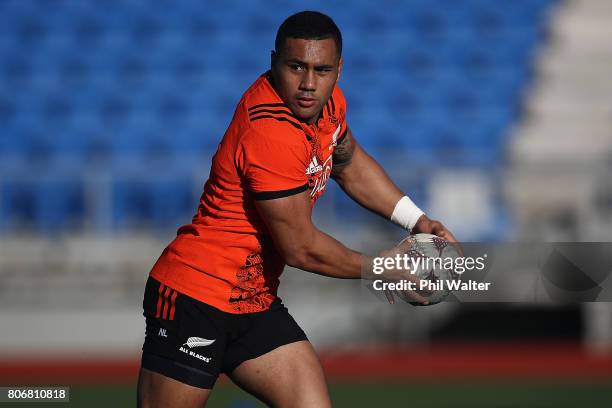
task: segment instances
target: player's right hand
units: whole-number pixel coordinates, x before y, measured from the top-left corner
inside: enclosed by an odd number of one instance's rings
[[[418,287],[419,287],[421,279],[415,274],[408,269],[400,268],[385,268],[384,272],[379,276],[383,281],[390,282],[398,282],[404,280],[411,281]],[[388,258],[395,258],[398,254],[402,256],[408,252],[411,248],[411,244],[409,240],[404,240],[389,250],[383,251],[379,254],[379,257]],[[433,292],[427,291],[418,291],[404,290],[402,293],[403,297],[412,302],[424,305],[427,305],[429,302],[427,298]],[[395,298],[392,290],[385,290],[384,292],[388,302],[391,304],[395,303]]]

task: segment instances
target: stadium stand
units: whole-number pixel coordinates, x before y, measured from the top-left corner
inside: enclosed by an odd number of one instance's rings
[[[612,85],[609,80],[609,73],[612,69],[612,54],[608,39],[612,33],[609,23],[612,13],[612,3],[601,0],[571,2],[557,12],[551,26],[552,41],[544,50],[537,63],[537,71],[544,80],[531,90],[525,104],[526,119],[514,131],[509,151],[512,165],[507,184],[508,195],[522,225],[547,231],[548,239],[609,241],[612,219],[609,202],[610,168],[612,153]]]
[[[0,283],[0,378],[32,385],[32,376],[60,381],[62,373],[71,381],[124,381],[132,398],[144,324],[141,314],[142,292],[147,273],[179,225],[190,221],[215,150],[242,92],[268,65],[276,28],[287,15],[303,9],[318,9],[333,16],[343,32],[345,65],[340,84],[348,98],[349,122],[355,135],[420,206],[442,221],[463,241],[493,241],[511,238],[518,224],[525,236],[540,238],[534,221],[542,220],[553,238],[609,241],[612,228],[610,161],[610,18],[612,11],[609,0],[517,0],[502,2],[477,0],[308,0],[298,5],[281,0],[103,0],[1,0],[0,5]],[[286,268],[279,294],[318,350],[332,351],[323,361],[332,378],[357,379],[353,390],[373,391],[361,375],[417,379],[415,389],[399,381],[401,404],[432,379],[423,401],[432,407],[430,397],[443,394],[462,406],[460,395],[477,396],[483,389],[465,388],[467,377],[560,378],[610,377],[612,324],[610,304],[560,305],[443,303],[432,308],[392,307],[363,292],[358,281],[332,280]],[[331,182],[315,213],[317,225],[354,249],[372,253],[377,245],[391,245],[406,233],[358,208]],[[599,360],[578,347],[554,342],[579,341],[606,357]],[[493,387],[488,405],[513,404]],[[372,404],[361,401],[337,406],[376,406],[382,400],[372,391]],[[554,396],[568,403],[568,382],[563,382]],[[457,389],[439,382],[439,372],[450,374]],[[580,401],[587,404],[598,397],[588,388]],[[524,390],[511,393],[525,407]],[[573,172],[585,162],[596,171]],[[529,387],[543,401],[551,394]],[[94,402],[79,405],[76,389],[73,406],[96,406]],[[515,288],[512,276],[507,276],[506,287]],[[566,227],[560,236],[554,225]]]
[[[0,224],[3,231],[27,230],[48,234],[97,224],[91,203],[97,201],[95,179],[110,177],[111,205],[105,207],[109,214],[97,218],[111,221],[112,229],[120,231],[133,225],[165,227],[188,221],[204,178],[206,171],[170,186],[162,186],[150,174],[162,174],[169,180],[177,180],[190,170],[206,168],[242,91],[268,64],[276,26],[293,10],[283,2],[229,2],[162,1],[153,8],[147,1],[106,1],[102,4],[70,0],[44,1],[1,1],[0,27],[0,120],[3,130],[0,145]],[[345,35],[345,69],[341,84],[348,97],[351,127],[361,142],[379,158],[384,158],[393,175],[405,170],[406,156],[416,170],[435,158],[438,169],[461,167],[493,170],[505,162],[510,126],[519,118],[523,89],[530,83],[532,54],[544,35],[546,15],[552,0],[515,0],[501,8],[483,0],[386,2],[374,6],[366,0],[349,2],[314,2],[308,6],[335,15]],[[423,207],[437,207],[417,184],[401,186],[416,194]],[[507,236],[507,224],[493,220],[486,236]],[[341,194],[334,194],[334,208],[352,207]],[[134,180],[138,188],[129,187],[125,179]],[[163,203],[154,197],[175,197]],[[353,210],[341,213],[348,217],[358,214]]]

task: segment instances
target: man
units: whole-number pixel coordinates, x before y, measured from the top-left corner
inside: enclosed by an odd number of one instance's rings
[[[223,371],[239,386],[274,407],[329,407],[330,402],[321,366],[311,344],[276,295],[280,275],[285,265],[337,278],[361,278],[363,271],[371,271],[371,258],[350,249],[315,227],[311,220],[311,210],[331,177],[358,203],[414,232],[434,233],[454,242],[453,235],[440,223],[429,219],[398,189],[381,168],[357,143],[346,123],[346,107],[343,94],[336,85],[342,69],[342,39],[338,28],[330,18],[318,12],[301,12],[288,18],[279,28],[271,61],[271,70],[260,77],[244,94],[214,157],[211,172],[192,223],[180,228],[176,238],[164,251],[150,273],[143,301],[147,325],[138,390],[139,405],[143,407],[200,407],[204,405],[219,374]],[[426,298],[413,292],[414,301],[426,303]]]

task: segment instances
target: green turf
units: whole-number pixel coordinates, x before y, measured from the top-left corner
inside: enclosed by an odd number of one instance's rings
[[[591,408],[612,406],[612,382],[595,384],[556,383],[552,382],[520,383],[482,382],[466,381],[461,383],[397,383],[333,383],[330,388],[334,407],[425,407],[429,408],[446,407],[553,407],[557,408],[583,406]],[[0,404],[0,408],[11,406],[20,407],[86,407],[90,408],[105,407],[135,407],[135,389],[127,386],[100,386],[78,387],[71,387],[71,402],[63,404],[57,403],[38,403]],[[225,383],[216,387],[209,401],[208,407],[248,408],[265,406],[231,384]]]

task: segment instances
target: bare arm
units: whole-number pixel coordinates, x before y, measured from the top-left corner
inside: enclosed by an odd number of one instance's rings
[[[362,269],[371,270],[372,259],[358,252],[351,250],[335,239],[319,230],[314,226],[311,220],[311,208],[309,190],[302,193],[279,199],[256,201],[257,210],[269,229],[276,246],[288,265],[304,270],[338,278],[361,278]]]
[[[334,151],[332,177],[353,200],[368,209],[389,220],[396,204],[404,195],[376,161],[366,153],[353,136],[349,128],[347,134]],[[412,229],[412,233],[429,233],[437,235],[453,243],[457,242],[455,237],[441,222],[429,219],[426,215],[422,215]]]
[[[288,265],[304,270],[335,278],[355,279],[360,278],[372,279],[377,275],[373,274],[373,258],[352,250],[348,248],[332,237],[317,229],[311,222],[311,209],[309,191],[279,199],[255,201],[257,210],[266,224],[276,246]],[[377,279],[396,280],[406,279],[417,281],[417,277],[406,271],[389,269],[384,277],[379,275]],[[396,247],[384,252],[380,255],[391,257],[399,253],[405,253],[409,248]],[[406,291],[407,296],[417,302],[427,304],[427,299],[416,292]],[[393,304],[393,296],[387,292],[387,299]]]
[[[388,219],[390,218],[396,204],[404,195],[376,161],[366,153],[353,137],[352,132],[348,129],[347,134],[334,152],[332,176],[335,180],[351,198],[364,207]]]

